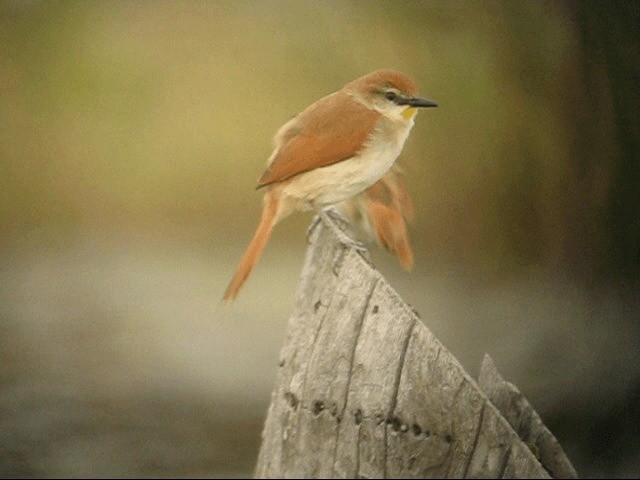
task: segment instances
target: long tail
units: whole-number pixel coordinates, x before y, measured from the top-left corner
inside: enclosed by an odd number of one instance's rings
[[[229,305],[237,296],[241,288],[258,261],[269,238],[272,230],[277,220],[278,206],[278,200],[276,195],[269,195],[269,192],[265,196],[263,209],[260,221],[255,233],[240,262],[235,273],[226,290],[223,298],[226,305]]]

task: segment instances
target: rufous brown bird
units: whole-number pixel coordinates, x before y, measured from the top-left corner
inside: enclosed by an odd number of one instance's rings
[[[360,194],[384,177],[397,159],[413,126],[417,108],[437,107],[433,101],[417,96],[418,88],[410,78],[399,72],[391,70],[379,70],[348,83],[341,89],[318,100],[283,125],[274,136],[274,150],[267,162],[267,167],[258,181],[257,189],[265,189],[262,214],[256,231],[223,297],[228,305],[236,296],[257,262],[275,225],[281,220],[296,211],[315,210],[325,224],[334,230],[343,243],[356,244],[330,218],[325,209]]]

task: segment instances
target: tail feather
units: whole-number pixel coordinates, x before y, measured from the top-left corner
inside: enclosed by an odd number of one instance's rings
[[[260,222],[255,233],[240,262],[233,277],[226,290],[223,298],[226,305],[229,305],[237,296],[240,290],[258,261],[270,236],[277,219],[278,201],[276,196],[266,195]]]
[[[369,201],[367,208],[369,218],[374,228],[377,239],[386,249],[397,254],[400,262],[406,270],[410,270],[413,265],[413,252],[409,242],[408,234],[405,222],[401,213],[396,209],[378,202]]]

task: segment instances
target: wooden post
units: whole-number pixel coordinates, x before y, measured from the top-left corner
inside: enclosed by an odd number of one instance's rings
[[[265,425],[256,471],[256,478],[430,478],[504,477],[525,478],[576,477],[575,471],[557,443],[515,387],[502,380],[490,359],[483,361],[482,390],[410,308],[361,254],[340,244],[331,230],[319,222],[310,236],[310,243],[279,363],[279,369]],[[537,425],[533,430],[526,428],[526,422]],[[521,438],[517,433],[528,432],[529,437]],[[508,419],[521,427],[514,430]],[[509,402],[516,397],[524,401]]]

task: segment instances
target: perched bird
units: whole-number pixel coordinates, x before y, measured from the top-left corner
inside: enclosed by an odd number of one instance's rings
[[[264,189],[263,210],[257,229],[223,297],[227,305],[234,299],[257,262],[276,223],[296,211],[315,210],[325,224],[334,230],[343,243],[356,245],[329,217],[324,209],[356,196],[375,184],[387,174],[400,153],[414,123],[417,108],[438,106],[433,101],[417,96],[418,88],[410,78],[399,72],[391,70],[379,70],[352,81],[339,90],[316,101],[281,127],[274,137],[274,150],[267,162],[267,167],[258,182],[257,189]],[[378,204],[372,203],[375,211]]]

